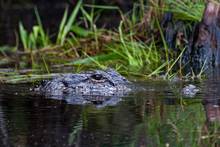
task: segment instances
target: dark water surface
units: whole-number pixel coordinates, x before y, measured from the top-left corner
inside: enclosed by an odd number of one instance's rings
[[[48,99],[35,95],[29,90],[32,85],[0,85],[0,143],[2,147],[14,146],[29,147],[37,146],[40,147],[58,147],[73,146],[98,147],[102,146],[106,147],[115,146],[136,146],[140,147],[151,146],[203,146],[212,145],[218,143],[219,135],[219,126],[217,122],[220,120],[220,113],[218,105],[219,92],[217,92],[220,86],[219,78],[214,80],[210,79],[209,82],[194,83],[202,90],[194,98],[183,97],[180,92],[184,85],[189,83],[157,81],[148,81],[138,84],[146,88],[146,90],[133,93],[126,97],[116,106],[108,106],[104,108],[97,108],[92,105],[87,105],[83,106],[66,104],[66,101]],[[209,95],[210,91],[213,94]]]

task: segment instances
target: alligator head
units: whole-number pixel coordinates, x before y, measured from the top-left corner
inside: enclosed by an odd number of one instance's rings
[[[104,71],[102,70],[88,71],[76,74],[62,74],[57,77],[55,77],[51,80],[46,81],[41,84],[34,90],[48,97],[55,98],[64,99],[73,104],[75,103],[78,104],[90,103],[90,102],[94,103],[98,103],[103,102],[107,100],[111,97],[118,97],[123,96],[131,90],[129,85],[130,83],[128,80],[112,69],[108,69]]]

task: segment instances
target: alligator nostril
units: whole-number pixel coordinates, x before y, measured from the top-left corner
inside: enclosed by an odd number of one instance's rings
[[[97,80],[102,80],[103,78],[104,77],[100,74],[95,74],[91,75],[91,78]]]

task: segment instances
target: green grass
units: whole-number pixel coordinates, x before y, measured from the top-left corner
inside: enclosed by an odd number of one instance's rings
[[[181,74],[181,67],[177,69],[175,68],[180,64],[184,49],[183,47],[180,52],[174,56],[172,50],[169,49],[164,38],[162,29],[160,26],[161,17],[164,12],[170,11],[174,13],[174,19],[184,21],[185,25],[192,26],[192,23],[197,22],[201,19],[203,10],[205,5],[203,0],[198,0],[194,2],[188,0],[182,1],[175,1],[169,0],[163,1],[161,6],[153,1],[149,1],[147,6],[145,1],[141,0],[137,3],[135,3],[132,10],[125,14],[117,7],[113,6],[91,5],[83,5],[82,1],[80,0],[71,12],[67,8],[65,11],[58,30],[56,41],[52,42],[50,37],[44,29],[39,15],[36,9],[35,10],[37,25],[33,26],[31,33],[27,31],[21,21],[19,24],[19,34],[23,47],[24,53],[18,57],[16,64],[20,66],[21,69],[28,68],[46,73],[50,73],[52,65],[62,66],[63,65],[73,66],[76,70],[88,68],[99,68],[104,69],[108,67],[114,68],[124,74],[140,75],[145,78],[150,78],[162,75],[167,79],[174,77]],[[121,16],[121,22],[117,30],[108,30],[97,28],[95,24],[101,14],[105,10],[117,11]],[[0,55],[3,57],[0,64],[6,64],[11,62],[11,58],[3,53]],[[202,74],[202,70],[199,75],[200,77]],[[35,75],[35,71],[31,74]],[[80,12],[81,17],[78,16]]]
[[[140,18],[135,17],[138,12],[135,10],[132,13],[131,21],[126,16],[122,16],[122,20],[118,28],[118,31],[116,32],[117,36],[112,36],[114,41],[109,44],[105,44],[105,55],[103,54],[93,56],[89,56],[85,53],[86,57],[77,61],[73,61],[68,64],[73,65],[78,65],[83,64],[88,66],[95,65],[99,68],[112,67],[125,74],[141,75],[148,78],[156,75],[157,76],[161,74],[161,73],[165,73],[165,78],[169,79],[176,75],[177,72],[181,72],[181,69],[176,72],[173,72],[173,68],[180,60],[183,53],[184,49],[180,52],[178,56],[174,59],[170,57],[172,53],[168,48],[158,21],[157,19],[153,20],[160,33],[161,38],[163,46],[158,46],[153,37],[150,42],[146,43],[140,40],[135,40],[135,36],[138,32],[136,31],[135,26]],[[128,33],[126,28],[128,25],[130,29]],[[162,52],[163,47],[166,53]],[[137,9],[137,5],[134,9]],[[165,55],[165,59],[164,58]]]
[[[64,45],[66,38],[68,34],[71,30],[75,22],[76,17],[80,8],[82,4],[82,0],[79,0],[71,14],[69,18],[67,17],[68,13],[68,12],[67,8],[64,13],[64,15],[61,22],[59,29],[56,43],[62,45]]]
[[[18,59],[20,59],[19,64],[21,69],[32,68],[31,71],[22,73],[20,69],[11,71],[0,70],[0,82],[7,83],[11,83],[34,82],[34,81],[52,77],[56,75],[51,72],[53,65],[61,66],[71,66],[75,71],[82,70],[89,68],[99,68],[103,69],[111,67],[126,75],[142,76],[144,79],[158,77],[162,75],[167,79],[171,79],[177,75],[181,75],[181,69],[174,69],[181,60],[182,55],[185,49],[184,47],[176,56],[173,56],[165,41],[162,30],[159,24],[161,13],[169,11],[173,11],[175,20],[183,20],[188,26],[193,22],[197,22],[201,19],[205,1],[199,0],[195,3],[189,0],[181,1],[164,0],[164,8],[160,7],[152,0],[150,6],[144,6],[142,1],[134,5],[134,9],[127,14],[123,14],[117,7],[112,6],[82,5],[82,1],[79,1],[74,10],[68,15],[68,10],[66,9],[59,28],[56,42],[52,43],[42,25],[39,14],[36,12],[38,23],[29,34],[21,22],[19,28],[19,32],[25,54],[31,52],[31,58],[33,66],[28,65],[30,58],[28,58],[30,54],[19,55]],[[179,106],[163,106],[158,104],[151,116],[144,109],[142,120],[143,122],[133,128],[133,142],[130,144],[134,146],[139,142],[139,136],[144,130],[156,146],[194,146],[207,145],[214,146],[219,139],[219,124],[214,124],[212,128],[207,131],[204,128],[206,119],[204,113],[204,109],[201,102],[188,105],[188,100],[180,98]],[[105,9],[119,11],[123,17],[117,30],[107,30],[96,28],[95,23],[100,14]],[[8,54],[14,55],[18,48],[5,46],[0,48],[0,65],[4,65],[11,64],[15,59]],[[69,139],[70,144],[74,143],[75,136],[80,132],[82,125],[80,119],[78,128],[74,128]],[[143,21],[145,17],[145,12],[150,9],[153,11],[148,16],[152,15],[149,22]],[[135,108],[144,108],[147,104],[138,105],[141,100],[137,99]],[[75,20],[81,11],[82,15],[81,22]],[[202,76],[204,69],[202,68],[201,72],[197,75],[193,75],[190,77]],[[146,25],[149,30],[139,29]],[[91,11],[86,11],[85,7],[91,7]],[[84,23],[89,25],[86,27],[81,27]],[[143,40],[139,39],[142,37],[146,38]],[[154,29],[150,33],[147,31]],[[87,112],[95,112],[91,110]],[[32,61],[38,58],[38,60]]]
[[[31,52],[34,49],[36,49],[44,47],[49,46],[50,42],[48,34],[45,32],[38,12],[36,8],[35,11],[35,12],[37,20],[37,25],[33,26],[32,31],[33,32],[28,33],[21,22],[19,24],[19,33],[21,41],[25,51],[27,52]]]
[[[193,21],[197,21],[196,22],[201,20],[203,13],[203,9],[204,11],[206,1],[204,0],[198,0],[194,1],[190,0],[175,0],[177,1],[171,0],[164,0],[163,3],[164,7],[162,8],[156,3],[153,1],[151,1],[153,6],[157,8],[160,11],[169,12],[173,12],[175,18],[179,20]]]

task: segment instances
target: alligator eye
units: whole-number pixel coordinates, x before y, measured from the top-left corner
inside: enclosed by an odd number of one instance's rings
[[[94,74],[90,76],[92,77],[91,78],[95,80],[103,80],[103,76],[100,74]]]

